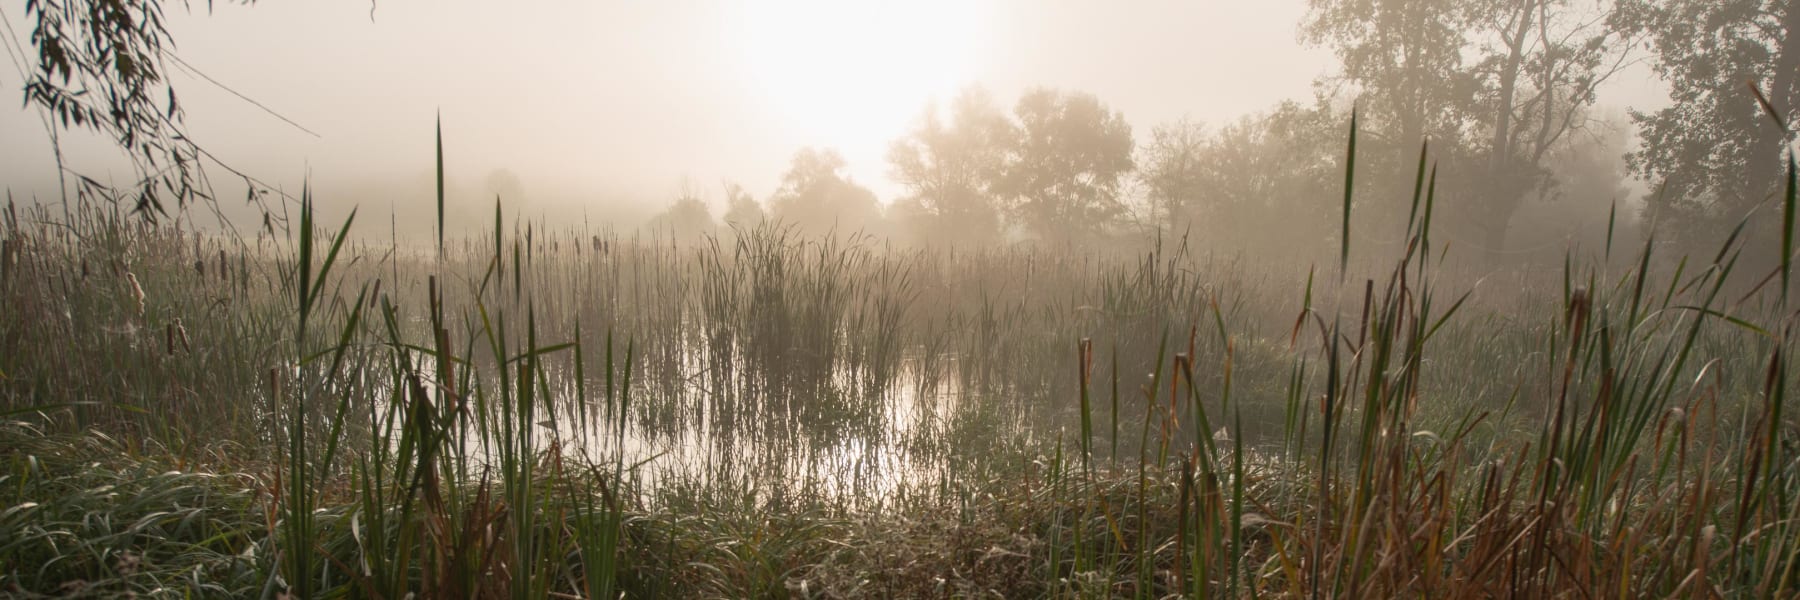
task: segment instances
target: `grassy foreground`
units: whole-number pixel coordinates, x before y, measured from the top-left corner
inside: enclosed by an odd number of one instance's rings
[[[315,223],[306,199],[292,238],[241,242],[148,226],[92,204],[70,219],[7,207],[0,277],[0,593],[23,596],[462,598],[767,597],[1789,597],[1800,587],[1800,440],[1791,408],[1789,265],[1739,269],[1746,243],[1734,232],[1716,254],[1688,261],[1611,248],[1570,260],[1556,277],[1478,286],[1455,279],[1430,235],[1436,184],[1422,157],[1402,247],[1359,251],[1385,260],[1353,262],[1347,235],[1331,270],[1285,274],[1164,244],[1122,256],[1023,250],[893,250],[856,238],[808,238],[772,225],[696,246],[505,223],[497,204],[493,232],[411,255],[404,248],[359,246]],[[1778,257],[1792,256],[1794,189],[1790,176]]]

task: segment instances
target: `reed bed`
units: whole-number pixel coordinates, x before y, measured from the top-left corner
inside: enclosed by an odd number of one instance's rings
[[[1570,254],[1559,272],[1476,278],[1446,263],[1445,246],[1431,239],[1436,177],[1423,151],[1402,244],[1363,248],[1348,234],[1321,265],[1298,269],[1200,250],[1177,235],[1106,250],[896,248],[853,234],[810,235],[772,224],[689,243],[509,220],[497,201],[492,229],[418,248],[348,240],[353,215],[335,228],[316,223],[307,193],[290,234],[235,238],[142,224],[95,197],[67,216],[8,205],[0,249],[0,591],[22,596],[458,598],[775,597],[1787,597],[1800,587],[1800,442],[1789,400],[1792,314],[1788,260],[1767,271],[1739,267],[1746,252],[1791,256],[1795,192],[1790,173],[1780,249],[1752,248],[1735,232],[1710,257],[1658,257],[1655,243]]]

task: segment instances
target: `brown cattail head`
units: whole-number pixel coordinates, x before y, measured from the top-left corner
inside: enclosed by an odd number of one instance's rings
[[[280,367],[271,367],[268,371],[268,382],[270,395],[278,404],[283,395]]]
[[[183,324],[180,319],[176,319],[174,325],[175,339],[185,353],[191,353],[192,351],[189,336]]]
[[[146,295],[134,274],[126,271],[126,277],[130,292],[136,302],[138,315],[143,316],[146,311]]]

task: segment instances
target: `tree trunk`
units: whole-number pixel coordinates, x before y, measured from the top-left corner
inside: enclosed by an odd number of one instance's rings
[[[1757,239],[1750,243],[1753,270],[1771,269],[1779,261],[1778,240],[1781,218],[1781,201],[1785,186],[1789,135],[1765,116],[1759,116],[1755,128],[1749,133],[1754,149],[1745,172],[1746,178],[1737,193],[1743,195],[1731,215],[1734,220],[1759,206],[1774,205],[1764,208],[1773,218],[1757,218],[1748,232]],[[1763,93],[1776,113],[1791,131],[1795,129],[1794,118],[1800,105],[1800,90],[1795,77],[1800,74],[1800,7],[1791,2],[1780,2],[1773,10],[1780,26],[1779,32],[1769,42],[1774,53],[1769,68],[1770,80],[1754,79],[1749,83]],[[1749,91],[1739,87],[1739,93]]]
[[[1793,121],[1796,109],[1800,109],[1800,90],[1796,80],[1800,73],[1800,7],[1791,2],[1785,2],[1778,17],[1781,24],[1781,37],[1772,41],[1776,44],[1770,88],[1765,90],[1773,107],[1786,123],[1790,131],[1796,127]],[[1758,181],[1752,183],[1759,189],[1769,189],[1779,193],[1785,179],[1785,168],[1781,160],[1788,137],[1771,123],[1755,137],[1764,142],[1760,145],[1766,149],[1768,156],[1756,163],[1766,167],[1758,170]]]
[[[1796,79],[1800,74],[1800,6],[1790,3],[1785,3],[1784,12],[1781,16],[1782,26],[1782,39],[1778,40],[1779,47],[1775,66],[1771,101],[1775,104],[1777,110],[1787,112],[1783,117],[1789,119],[1789,130],[1793,129],[1792,118],[1795,111],[1800,108],[1800,86],[1796,85]]]
[[[1481,186],[1485,191],[1479,193],[1485,215],[1482,223],[1484,248],[1483,252],[1492,263],[1503,255],[1508,222],[1518,206],[1522,194],[1510,186],[1511,165],[1515,159],[1511,128],[1518,76],[1524,59],[1526,37],[1530,30],[1536,2],[1532,0],[1521,0],[1518,10],[1516,26],[1507,41],[1509,53],[1501,77],[1495,120],[1496,124],[1491,143],[1486,185]]]
[[[1506,238],[1509,231],[1509,224],[1512,211],[1507,211],[1503,216],[1497,211],[1489,211],[1489,216],[1482,221],[1481,226],[1482,241],[1483,245],[1482,254],[1488,266],[1498,266],[1506,259]]]
[[[1508,41],[1509,53],[1504,70],[1502,69],[1495,129],[1491,143],[1490,172],[1497,173],[1503,171],[1505,162],[1511,158],[1511,127],[1517,79],[1523,60],[1525,38],[1530,28],[1533,10],[1533,0],[1523,0],[1519,9],[1518,24]]]
[[[1526,186],[1488,184],[1476,196],[1483,204],[1477,211],[1482,256],[1491,264],[1498,264],[1505,259],[1508,251],[1507,242],[1511,221],[1533,188]]]

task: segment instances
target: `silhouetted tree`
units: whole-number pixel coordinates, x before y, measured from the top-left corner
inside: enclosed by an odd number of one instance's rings
[[[1637,216],[1627,183],[1629,172],[1624,163],[1631,129],[1625,115],[1604,119],[1604,125],[1591,128],[1590,134],[1575,136],[1546,160],[1554,186],[1546,186],[1545,194],[1533,194],[1520,208],[1508,237],[1508,249],[1518,257],[1551,268],[1559,268],[1567,250],[1576,245],[1587,251],[1600,252],[1606,242],[1609,215],[1617,205],[1616,223],[1612,223],[1615,256],[1629,256],[1641,248],[1641,235]]]
[[[881,216],[880,205],[872,192],[848,179],[842,172],[845,166],[843,158],[835,150],[806,148],[796,153],[780,187],[769,201],[771,217],[815,234],[827,232],[850,233],[877,224]]]
[[[1325,107],[1310,108],[1286,101],[1267,113],[1245,117],[1214,131],[1186,119],[1157,127],[1142,153],[1141,177],[1158,223],[1179,233],[1188,232],[1213,245],[1263,254],[1304,252],[1294,240],[1321,239],[1332,234],[1339,208],[1329,200],[1332,192],[1341,193],[1343,140],[1339,122]]]
[[[907,189],[907,195],[895,202],[896,220],[902,220],[916,238],[930,242],[958,241],[980,244],[996,242],[1002,229],[997,193],[1018,133],[1011,122],[984,89],[973,87],[961,91],[950,105],[948,121],[940,117],[936,104],[929,105],[912,131],[892,144],[888,155],[893,179]]]
[[[1159,229],[1180,231],[1188,227],[1207,191],[1208,182],[1204,176],[1203,154],[1208,150],[1210,136],[1202,123],[1184,118],[1177,121],[1152,127],[1150,138],[1140,150],[1140,169],[1138,175],[1146,194],[1150,218]]]
[[[722,219],[725,224],[738,230],[747,230],[761,224],[767,216],[762,205],[740,185],[728,182],[724,184],[727,209]]]
[[[1567,0],[1491,0],[1473,3],[1477,20],[1476,39],[1483,53],[1472,69],[1476,84],[1473,118],[1478,134],[1472,152],[1486,164],[1473,190],[1484,244],[1491,253],[1504,250],[1511,220],[1528,197],[1545,195],[1555,183],[1553,157],[1572,158],[1571,151],[1598,146],[1571,145],[1573,133],[1593,130],[1601,123],[1591,115],[1597,87],[1626,66],[1631,41],[1603,24],[1604,13],[1582,9]],[[1609,198],[1585,199],[1606,203]]]
[[[1041,239],[1052,241],[1073,241],[1101,233],[1125,212],[1118,194],[1123,178],[1133,170],[1131,128],[1122,115],[1106,106],[1091,94],[1038,89],[1025,93],[1015,108],[1019,138],[1004,180],[1004,189],[1017,224]]]
[[[675,239],[684,241],[698,239],[713,232],[716,227],[709,206],[690,182],[684,181],[676,199],[667,209],[650,219],[646,227],[656,233],[669,235]]]
[[[1783,180],[1783,150],[1794,138],[1766,116],[1749,88],[1755,84],[1785,119],[1800,103],[1800,5],[1787,0],[1622,0],[1612,22],[1623,31],[1647,33],[1655,68],[1669,86],[1672,104],[1657,111],[1631,113],[1640,130],[1641,144],[1628,157],[1629,167],[1661,188],[1651,196],[1647,208],[1663,223],[1692,223],[1708,233],[1721,226],[1731,226],[1756,205],[1773,199]]]
[[[1419,143],[1429,137],[1435,158],[1454,167],[1453,171],[1471,175],[1456,192],[1470,208],[1465,216],[1491,257],[1503,252],[1509,223],[1523,201],[1549,183],[1546,161],[1571,133],[1587,128],[1596,87],[1624,67],[1628,45],[1617,28],[1604,27],[1603,13],[1578,7],[1566,0],[1310,0],[1311,10],[1302,30],[1306,40],[1334,48],[1343,72],[1325,83],[1349,86],[1357,98],[1365,133],[1357,161],[1386,186],[1372,191],[1377,198],[1409,198]]]
[[[1313,44],[1330,46],[1338,59],[1340,73],[1321,82],[1331,86],[1348,86],[1360,110],[1365,143],[1380,142],[1392,148],[1415,147],[1425,136],[1450,141],[1459,139],[1459,112],[1466,108],[1472,83],[1463,68],[1463,52],[1468,43],[1464,31],[1471,17],[1458,0],[1309,0],[1309,12],[1301,27],[1302,39]]]

